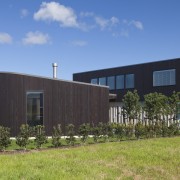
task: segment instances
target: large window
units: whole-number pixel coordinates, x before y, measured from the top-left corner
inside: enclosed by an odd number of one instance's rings
[[[124,89],[124,75],[119,75],[117,76],[116,77],[116,89]]]
[[[176,84],[176,80],[175,75],[176,77],[176,73],[175,69],[170,69],[168,70],[158,71],[154,71],[153,74],[153,86],[163,86],[174,85]]]
[[[134,88],[134,74],[127,74],[126,77],[126,89],[130,88]]]
[[[115,76],[110,76],[112,77],[108,77],[107,80],[107,85],[108,85],[110,90],[114,90],[115,88]]]
[[[91,84],[98,84],[98,79],[96,78],[92,79],[91,80]]]
[[[100,78],[99,79],[99,85],[106,85],[106,77],[102,77]]]
[[[43,125],[43,92],[28,92],[26,93],[27,99],[27,124],[31,126],[42,125]]]

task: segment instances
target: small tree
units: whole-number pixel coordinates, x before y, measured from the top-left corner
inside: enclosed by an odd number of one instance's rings
[[[61,126],[59,123],[56,128],[54,125],[52,135],[52,143],[54,147],[58,147],[61,146],[61,142],[60,141],[62,133]]]
[[[90,132],[90,124],[85,124],[85,123],[79,126],[79,128],[78,133],[80,137],[81,135],[81,140],[84,144],[85,143],[87,139]]]
[[[140,113],[140,105],[139,100],[140,98],[137,92],[137,90],[133,90],[135,91],[133,92],[128,91],[124,96],[123,99],[123,106],[124,112],[127,118],[129,118],[129,121],[132,123],[131,121],[133,120],[134,123],[134,119],[138,118],[138,117]]]
[[[76,140],[74,136],[75,136],[74,125],[72,124],[68,124],[66,127],[67,136],[66,140],[67,144],[75,146],[74,145]]]
[[[42,144],[48,143],[47,142],[47,138],[45,134],[45,127],[40,125],[37,125],[34,130],[36,131],[34,131],[35,135],[35,143],[37,148],[41,148]]]
[[[0,127],[0,150],[4,150],[11,144],[10,135],[10,128],[5,127],[1,126]]]
[[[20,133],[19,134],[16,138],[16,144],[21,147],[25,149],[26,149],[26,147],[29,143],[29,139],[31,132],[29,125],[25,124],[21,125],[20,129]]]

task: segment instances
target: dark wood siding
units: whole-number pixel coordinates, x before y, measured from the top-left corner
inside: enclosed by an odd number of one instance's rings
[[[83,82],[90,83],[93,78],[105,77],[112,76],[130,74],[134,74],[135,76],[135,87],[132,89],[115,90],[111,90],[110,93],[114,93],[117,94],[117,101],[122,101],[123,96],[125,95],[128,90],[131,91],[135,89],[137,90],[141,98],[141,100],[143,100],[143,96],[151,92],[159,92],[169,96],[174,91],[180,91],[180,58],[176,59],[174,59],[162,61],[148,63],[135,65],[105,69],[87,72],[73,74],[73,80]],[[155,71],[166,70],[169,69],[176,69],[176,85],[166,86],[157,87],[153,87],[153,72]]]
[[[12,135],[18,135],[20,125],[26,123],[26,92],[31,91],[44,91],[44,125],[45,125],[47,134],[51,135],[53,125],[61,124],[64,132],[66,124],[73,123],[77,127],[83,123],[92,123],[96,124],[99,122],[108,122],[109,116],[108,112],[109,106],[108,98],[109,93],[108,88],[89,85],[78,83],[56,80],[44,78],[22,75],[7,73],[0,73],[0,125],[6,126],[11,128]]]

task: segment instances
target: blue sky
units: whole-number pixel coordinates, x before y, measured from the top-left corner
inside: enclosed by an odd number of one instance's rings
[[[52,77],[52,70],[51,66],[52,62],[57,62],[59,66],[58,71],[58,78],[71,80],[73,73],[93,70],[128,65],[174,58],[180,57],[180,0],[65,0],[51,1],[47,0],[43,1],[37,0],[2,0],[0,7],[0,71],[16,72],[43,76]]]

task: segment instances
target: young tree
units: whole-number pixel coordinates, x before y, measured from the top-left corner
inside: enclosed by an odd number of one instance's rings
[[[140,113],[140,104],[139,102],[140,98],[137,92],[137,90],[133,90],[135,91],[133,92],[128,91],[124,96],[123,99],[123,106],[124,112],[126,116],[127,117],[129,118],[129,122],[133,123],[132,122],[132,119],[134,124],[134,119],[138,118],[138,117]]]
[[[78,133],[80,137],[81,135],[81,140],[84,144],[85,143],[87,139],[90,132],[90,124],[89,123],[87,124],[83,123],[83,124],[79,126],[79,128]]]
[[[54,147],[59,147],[61,144],[60,140],[61,138],[62,133],[61,126],[59,123],[56,128],[56,126],[53,127],[52,138],[52,143]]]
[[[35,130],[34,134],[35,132],[35,140],[36,146],[37,148],[41,148],[42,144],[48,143],[47,142],[47,138],[45,134],[45,127],[40,125],[37,125],[34,130]]]
[[[10,135],[10,128],[5,127],[1,126],[0,127],[0,150],[4,150],[11,144]]]
[[[29,143],[29,139],[31,132],[29,125],[26,124],[22,124],[20,128],[20,132],[18,136],[16,138],[16,144],[21,147],[25,149],[26,151],[26,147]]]
[[[75,136],[74,125],[72,124],[68,124],[66,127],[67,136],[66,140],[67,144],[75,146],[74,145],[76,140],[74,136]]]
[[[179,102],[180,104],[180,92],[177,92],[173,91],[173,93],[168,99],[168,112],[169,114],[172,118],[174,122],[173,123],[177,120],[177,114],[180,113],[180,112],[177,111],[180,111],[179,106],[180,108]]]
[[[144,104],[144,110],[146,113],[148,119],[151,123],[152,124],[154,125],[154,120],[162,120],[162,117],[165,111],[167,102],[167,97],[164,95],[160,93],[154,92],[156,93],[150,93],[144,96],[145,101]]]

